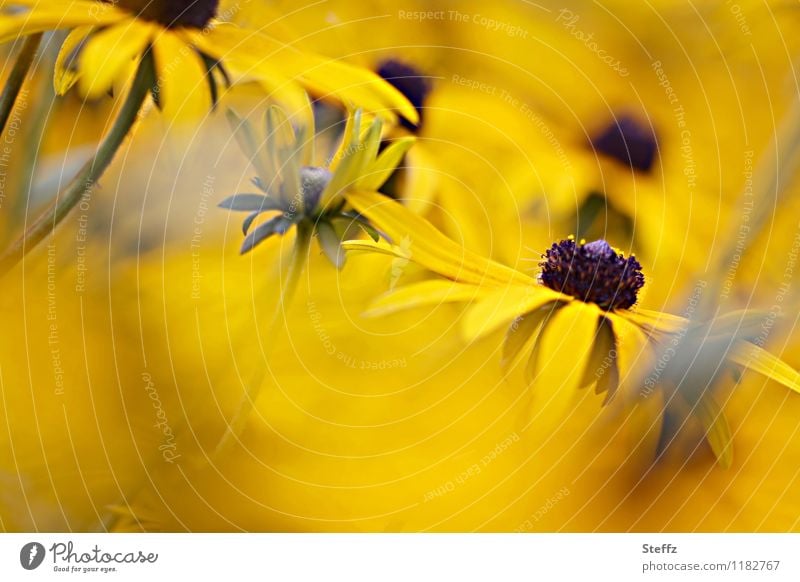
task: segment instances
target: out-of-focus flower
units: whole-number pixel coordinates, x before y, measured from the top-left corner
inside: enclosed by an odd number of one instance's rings
[[[278,316],[291,303],[307,260],[312,237],[316,235],[323,252],[336,267],[343,268],[346,257],[340,245],[352,226],[358,224],[377,239],[377,233],[359,216],[347,208],[349,195],[353,190],[375,193],[391,175],[413,142],[413,138],[397,139],[383,151],[379,152],[383,123],[378,116],[362,132],[362,115],[360,110],[349,117],[339,149],[323,166],[314,166],[314,123],[310,127],[312,133],[308,138],[302,125],[298,133],[284,112],[277,108],[273,108],[267,113],[265,147],[261,147],[251,126],[233,114],[234,127],[240,144],[259,174],[254,183],[264,194],[245,193],[232,196],[220,204],[226,209],[250,212],[243,225],[245,237],[240,253],[245,253],[273,235],[282,235],[295,226],[296,234],[273,326],[280,321]],[[220,446],[221,451],[240,430],[252,408],[264,378],[260,377],[253,381]],[[264,213],[272,216],[254,228],[254,222]]]
[[[70,29],[56,64],[55,85],[61,95],[78,82],[82,94],[96,99],[130,78],[139,59],[151,54],[154,82],[152,93],[155,101],[168,116],[177,120],[194,121],[205,116],[217,98],[219,82],[228,83],[232,80],[253,80],[259,82],[279,101],[294,112],[305,107],[305,89],[323,97],[331,97],[391,117],[396,109],[412,121],[416,121],[416,112],[397,91],[368,71],[306,52],[261,33],[219,21],[220,0],[195,1],[137,0],[106,1],[96,0],[15,0],[11,4],[25,9],[0,16],[0,42],[49,30]]]
[[[295,226],[303,246],[295,252],[304,255],[309,235],[316,234],[323,250],[332,263],[340,269],[346,257],[340,248],[342,237],[355,222],[374,234],[363,219],[346,208],[346,193],[351,190],[377,191],[389,177],[414,141],[412,136],[393,141],[384,151],[379,153],[383,123],[376,117],[362,132],[362,116],[360,110],[349,118],[339,149],[322,165],[315,165],[315,127],[295,129],[283,111],[273,106],[266,116],[266,136],[263,149],[256,137],[257,133],[248,122],[231,113],[232,123],[239,142],[259,175],[253,182],[262,194],[242,193],[225,199],[219,206],[232,210],[250,212],[243,224],[245,238],[240,252],[245,253],[273,235],[282,235]],[[254,222],[264,213],[271,217],[253,229]]]

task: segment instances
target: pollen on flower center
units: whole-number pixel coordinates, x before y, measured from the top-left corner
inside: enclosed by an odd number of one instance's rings
[[[431,89],[430,80],[414,67],[396,60],[387,60],[380,64],[377,71],[378,75],[393,86],[405,96],[418,112],[421,126],[423,117],[425,101]],[[411,123],[401,117],[400,121],[403,126],[412,131],[418,130],[418,126]]]
[[[183,27],[204,28],[216,14],[220,0],[101,0],[133,13],[143,19],[155,21],[168,28]]]
[[[624,257],[621,253],[617,253],[605,240],[599,240],[589,243],[578,243],[571,237],[552,245],[543,256],[543,260],[539,265],[541,269],[540,282],[551,289],[570,295],[585,302],[595,303],[605,310],[630,308],[637,302],[638,291],[645,285],[640,263],[633,257]]]

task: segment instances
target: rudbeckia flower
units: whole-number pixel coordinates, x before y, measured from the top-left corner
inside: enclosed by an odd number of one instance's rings
[[[502,361],[509,370],[523,362],[528,380],[558,391],[549,398],[567,409],[576,389],[593,386],[598,394],[605,394],[604,405],[619,394],[633,406],[641,403],[641,367],[651,362],[659,347],[685,335],[692,322],[685,318],[636,306],[645,280],[638,260],[623,255],[602,239],[587,243],[570,238],[553,244],[542,256],[538,279],[470,252],[438,232],[432,225],[397,203],[372,193],[350,194],[349,202],[391,241],[406,241],[402,249],[389,244],[366,241],[347,242],[346,249],[387,253],[414,262],[443,277],[403,286],[375,300],[369,314],[380,315],[418,306],[434,306],[444,302],[469,303],[461,328],[466,339],[473,342],[499,329],[506,329]],[[754,343],[734,337],[722,360],[760,373],[796,391],[800,391],[800,374]]]
[[[408,137],[393,141],[384,151],[379,153],[383,123],[376,117],[362,132],[362,115],[360,111],[349,117],[343,138],[337,151],[320,165],[315,165],[315,127],[295,129],[286,114],[280,108],[272,107],[266,117],[266,136],[263,149],[256,139],[257,133],[250,123],[231,112],[229,116],[240,145],[259,175],[252,182],[261,193],[242,193],[229,197],[220,204],[223,209],[249,212],[241,227],[246,236],[241,248],[242,255],[274,235],[284,235],[294,226],[297,231],[297,254],[304,258],[310,234],[316,235],[325,254],[336,267],[342,268],[345,257],[339,246],[351,225],[358,224],[372,235],[377,235],[362,217],[347,208],[346,194],[351,190],[376,191],[384,184],[414,141]],[[253,228],[254,223],[265,214],[270,218]]]
[[[205,115],[217,97],[217,84],[235,79],[256,80],[289,109],[302,108],[305,104],[304,88],[322,97],[334,97],[346,103],[391,116],[390,110],[397,109],[414,121],[416,114],[399,92],[368,71],[299,50],[266,35],[217,20],[220,0],[71,0],[15,0],[9,4],[25,9],[0,16],[0,42],[45,31],[66,29],[70,32],[62,47],[56,66],[55,85],[58,93],[63,94],[77,83],[84,96],[98,98],[128,79],[138,60],[152,52],[155,83],[153,90],[154,101],[171,117],[194,120]]]
[[[149,93],[171,121],[183,126],[205,116],[217,99],[218,82],[257,81],[292,113],[309,113],[306,89],[322,98],[336,98],[351,107],[358,106],[392,119],[396,110],[415,122],[417,112],[398,91],[367,70],[309,54],[261,33],[217,21],[220,0],[120,0],[112,1],[88,0],[17,0],[7,5],[23,9],[0,14],[0,42],[31,35],[35,42],[28,43],[20,58],[28,63],[43,30],[70,30],[56,61],[55,85],[58,93],[64,93],[77,83],[83,95],[96,99],[116,86],[130,85],[130,90],[105,141],[68,188],[0,258],[0,273],[12,268],[29,249],[34,247],[74,208],[89,186],[98,180],[130,132]],[[0,126],[21,87],[14,85],[10,99],[3,98]]]
[[[353,190],[376,192],[390,176],[413,142],[413,138],[398,139],[379,153],[383,123],[377,116],[362,132],[362,115],[359,110],[349,117],[339,149],[323,165],[315,165],[315,127],[295,129],[285,112],[274,106],[267,114],[264,148],[257,140],[254,127],[234,114],[230,116],[239,142],[259,175],[252,182],[262,193],[240,193],[226,199],[219,206],[230,210],[249,212],[242,226],[245,236],[240,253],[246,253],[274,235],[284,235],[294,227],[296,234],[286,277],[282,282],[280,298],[273,322],[274,327],[291,301],[307,260],[312,237],[316,236],[325,255],[338,269],[344,265],[345,255],[340,245],[352,226],[358,225],[373,236],[378,236],[363,218],[348,208],[347,196]],[[220,446],[225,445],[241,428],[260,388],[262,379],[258,378],[252,385]],[[267,214],[267,219],[254,227],[255,221]]]

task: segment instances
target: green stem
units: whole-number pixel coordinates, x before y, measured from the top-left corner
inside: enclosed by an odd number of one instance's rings
[[[313,232],[313,227],[301,221],[297,226],[297,234],[285,279],[280,294],[278,304],[274,313],[266,336],[270,342],[265,355],[268,360],[275,344],[279,325],[283,321],[281,317],[291,304],[305,266]],[[217,458],[223,453],[236,441],[243,430],[250,414],[254,408],[266,374],[266,370],[260,369],[250,381],[237,409],[225,433],[218,444],[211,458]]]
[[[87,162],[63,193],[59,194],[50,205],[0,257],[0,277],[4,275],[16,265],[24,256],[50,234],[90,190],[108,167],[137,120],[139,112],[153,84],[154,69],[151,55],[146,52],[141,62],[129,93],[110,131],[91,160]]]
[[[0,135],[4,132],[15,105],[20,92],[31,66],[42,39],[42,32],[28,36],[25,40],[23,46],[12,71],[0,96]]]

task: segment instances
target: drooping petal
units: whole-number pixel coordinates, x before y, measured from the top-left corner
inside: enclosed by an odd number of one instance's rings
[[[579,386],[591,354],[596,334],[599,310],[596,306],[578,301],[572,301],[557,311],[548,321],[532,355],[535,361],[530,368],[529,373],[534,384],[535,416],[532,422],[538,422],[547,426],[560,424],[577,398]]]
[[[209,74],[199,55],[178,35],[168,32],[164,32],[155,38],[153,48],[157,72],[157,84],[161,97],[160,101],[163,113],[169,121],[178,124],[196,123],[206,117],[211,110],[212,104],[207,75]]]
[[[151,39],[159,31],[154,25],[132,18],[130,18],[118,24],[95,34],[90,38],[81,53],[79,60],[80,76],[79,81],[81,92],[89,98],[97,98],[107,93],[118,79],[122,78],[130,65],[142,55]]]
[[[727,355],[730,360],[748,369],[759,373],[787,387],[796,392],[800,393],[800,374],[785,362],[754,344],[743,340],[737,340]]]
[[[412,308],[438,305],[442,303],[466,303],[485,296],[485,290],[478,286],[438,279],[434,279],[404,286],[381,296],[371,303],[370,308],[365,314],[372,317],[381,316]]]
[[[711,393],[706,391],[699,400],[693,410],[693,414],[701,423],[705,431],[707,440],[715,456],[722,467],[727,469],[731,466],[733,459],[733,446],[731,432],[722,408]]]
[[[467,341],[475,341],[507,325],[517,317],[525,314],[553,301],[570,301],[569,297],[560,294],[537,284],[522,286],[516,285],[495,289],[484,299],[478,302],[467,311],[462,323],[462,334]]]
[[[536,285],[535,280],[520,272],[480,256],[465,249],[444,235],[428,222],[410,211],[399,203],[375,192],[349,192],[346,197],[358,212],[369,218],[373,225],[392,239],[394,243],[408,248],[410,260],[443,276],[458,281],[482,285]]]
[[[675,333],[686,327],[690,322],[685,318],[662,312],[638,308],[625,311],[625,317],[635,322],[642,327],[656,332],[667,333]]]
[[[110,4],[93,1],[76,0],[67,4],[59,3],[57,7],[49,6],[38,6],[31,1],[26,4],[33,4],[31,9],[23,13],[11,16],[5,15],[0,15],[0,44],[19,37],[46,31],[68,29],[86,25],[104,26],[130,18],[130,14],[115,8]]]
[[[654,353],[649,343],[646,333],[635,323],[627,318],[628,312],[624,315],[608,312],[604,316],[611,321],[616,339],[616,360],[620,385],[628,385],[632,394],[622,394],[626,398],[630,396],[633,400],[637,400],[643,393],[647,394],[653,391],[658,378],[642,378],[642,370],[648,370],[653,362]]]
[[[764,324],[770,317],[769,312],[761,310],[747,310],[738,310],[726,313],[715,318],[710,324],[709,339],[731,338],[735,337],[741,339],[754,338],[764,331]]]
[[[395,116],[394,111],[398,111],[412,123],[419,121],[417,111],[401,92],[374,73],[362,68],[304,51],[257,31],[241,29],[229,24],[218,24],[207,36],[216,44],[236,45],[238,52],[246,53],[247,57],[237,55],[237,60],[246,61],[247,67],[255,69],[261,67],[263,62],[269,62],[270,68],[296,84],[301,84],[320,97],[337,99],[352,109],[363,108],[392,120]]]
[[[57,95],[61,96],[67,93],[74,85],[77,81],[80,75],[80,70],[77,63],[73,62],[74,53],[84,41],[96,28],[92,25],[85,25],[70,31],[60,48],[55,64],[54,83],[54,89]]]
[[[283,72],[278,63],[279,57],[267,51],[257,40],[256,33],[239,28],[231,24],[220,23],[209,29],[202,31],[187,28],[180,31],[186,40],[203,53],[216,59],[223,63],[226,70],[240,81],[256,81],[263,87],[270,97],[281,103],[292,118],[309,119],[309,101],[301,85]]]
[[[530,356],[535,347],[545,323],[552,317],[556,309],[564,304],[553,304],[543,306],[516,318],[507,331],[503,346],[501,364],[507,372],[513,369],[522,359],[526,353]]]
[[[616,391],[619,381],[619,373],[617,365],[617,341],[611,320],[605,317],[599,317],[598,322],[597,333],[592,352],[580,384],[582,389],[596,384],[596,394],[606,393],[606,403],[612,399]]]

